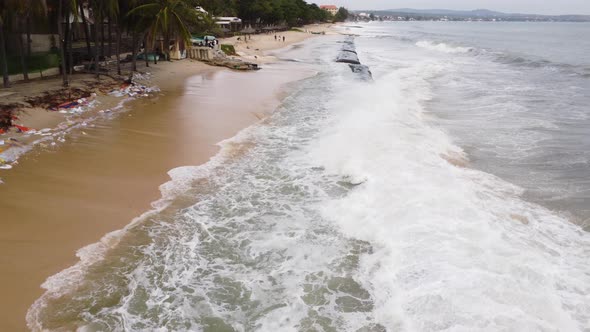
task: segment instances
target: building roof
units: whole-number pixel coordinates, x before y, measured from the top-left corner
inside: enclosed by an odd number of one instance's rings
[[[215,17],[214,19],[218,21],[218,22],[233,23],[241,23],[242,21],[240,18],[236,17]]]
[[[333,5],[320,5],[320,8],[326,10],[337,10],[338,8],[337,6]]]

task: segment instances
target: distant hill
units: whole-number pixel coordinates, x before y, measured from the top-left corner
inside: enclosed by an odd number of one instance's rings
[[[544,21],[565,21],[586,22],[590,22],[590,15],[546,15],[532,14],[506,13],[494,11],[486,9],[478,9],[466,11],[459,10],[437,9],[424,9],[400,8],[399,9],[379,10],[370,10],[362,11],[384,16],[388,15],[393,16],[418,16],[434,18],[447,17],[451,18],[464,19],[470,18],[475,19],[495,19],[521,21],[531,20]],[[358,10],[354,12],[362,12]]]
[[[478,9],[469,11],[465,11],[442,9],[422,9],[400,8],[402,9],[397,9],[383,10],[388,12],[417,14],[434,15],[460,16],[471,17],[490,17],[492,16],[501,17],[513,15],[514,14],[510,14],[483,9]]]

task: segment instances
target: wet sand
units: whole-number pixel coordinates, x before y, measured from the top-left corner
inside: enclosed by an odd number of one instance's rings
[[[0,276],[0,331],[26,331],[25,315],[28,308],[43,292],[40,286],[46,278],[77,262],[75,254],[77,249],[98,241],[106,233],[122,228],[135,217],[150,209],[150,203],[160,198],[158,186],[168,180],[167,171],[178,166],[203,164],[218,151],[217,142],[230,137],[272,111],[279,103],[285,83],[300,79],[313,73],[292,70],[293,64],[271,64],[259,72],[237,72],[194,64],[189,71],[185,61],[159,65],[151,71],[164,70],[169,79],[159,81],[162,92],[156,96],[138,100],[125,105],[130,110],[111,119],[98,120],[94,125],[71,133],[66,143],[51,152],[32,152],[21,158],[19,165],[9,172],[1,173],[5,184],[0,186],[0,217],[2,230],[0,234],[0,263],[3,267]]]

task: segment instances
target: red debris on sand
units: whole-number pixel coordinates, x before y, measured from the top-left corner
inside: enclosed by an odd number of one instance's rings
[[[23,106],[20,104],[15,103],[11,104],[0,104],[0,128],[4,133],[13,126],[13,122],[17,113],[21,111]]]
[[[76,101],[69,101],[71,102],[66,102],[58,105],[57,108],[58,109],[68,109],[73,108],[79,105],[80,103]]]
[[[17,125],[15,125],[13,126],[17,128],[19,132],[26,132],[32,130],[32,128],[30,128],[23,126]]]

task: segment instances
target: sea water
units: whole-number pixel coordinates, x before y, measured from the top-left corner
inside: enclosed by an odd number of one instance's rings
[[[123,230],[107,235],[101,242],[78,251],[82,262],[48,279],[43,286],[48,290],[30,309],[26,319],[32,329],[101,331],[590,331],[590,236],[582,227],[589,214],[589,84],[588,39],[590,24],[495,23],[408,23],[376,23],[341,28],[344,33],[354,33],[359,59],[372,70],[374,81],[359,80],[347,65],[334,62],[345,37],[336,35],[313,39],[276,56],[318,73],[296,84],[273,115],[223,143],[221,152],[204,166],[176,168],[169,173],[173,180],[162,186],[163,200]]]

